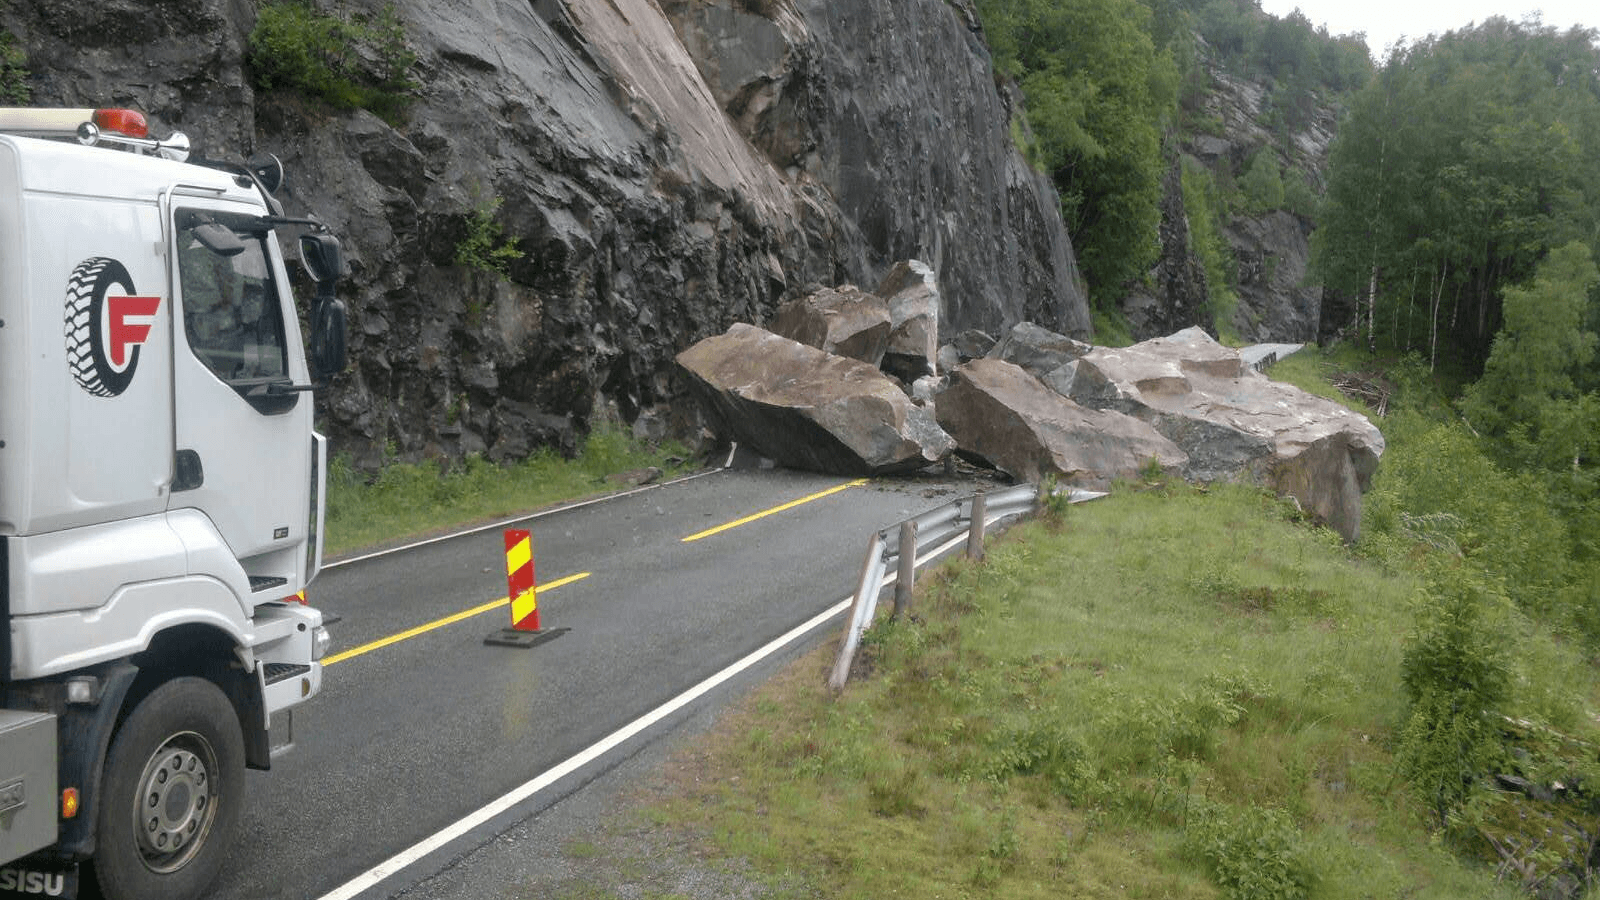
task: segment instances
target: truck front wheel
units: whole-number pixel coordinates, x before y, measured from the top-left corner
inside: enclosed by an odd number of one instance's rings
[[[230,847],[242,804],[244,751],[240,726],[232,705],[220,689],[204,678],[184,677],[164,683],[141,700],[116,733],[107,756],[103,796],[98,808],[98,834],[93,866],[105,900],[188,900],[199,896],[217,875]]]

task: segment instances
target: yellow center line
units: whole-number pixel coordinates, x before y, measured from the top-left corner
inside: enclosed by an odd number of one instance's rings
[[[831,488],[754,514],[683,538],[681,542],[691,542],[735,528],[777,513],[785,511],[848,489],[866,484],[869,479],[861,478]]]
[[[511,602],[508,596],[480,605],[407,630],[327,657],[322,660],[324,668],[360,655],[377,650],[498,608],[506,606]],[[584,572],[568,576],[535,588],[536,595],[589,577],[592,573]]]

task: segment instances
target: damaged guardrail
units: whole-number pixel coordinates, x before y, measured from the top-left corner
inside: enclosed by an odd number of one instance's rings
[[[895,615],[904,614],[909,603],[916,565],[945,553],[964,540],[969,558],[982,559],[984,538],[989,526],[1032,512],[1039,500],[1039,488],[1032,484],[1023,484],[991,493],[979,493],[943,505],[871,535],[851,608],[849,622],[828,684],[836,690],[844,687],[863,633],[875,617],[878,600],[884,587],[895,583]],[[1071,488],[1055,488],[1057,494],[1065,493],[1072,504],[1103,497],[1107,493]],[[919,548],[931,548],[919,559]]]

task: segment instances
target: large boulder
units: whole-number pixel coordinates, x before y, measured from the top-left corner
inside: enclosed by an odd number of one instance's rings
[[[938,423],[957,440],[959,455],[993,466],[1022,481],[1036,481],[1047,475],[1057,475],[1067,482],[1088,487],[1104,487],[1115,478],[1133,475],[1153,460],[1165,467],[1181,467],[1186,461],[1185,452],[1146,423],[1118,412],[1087,409],[1056,393],[1020,367],[1000,359],[985,358],[965,363],[950,374],[950,387],[938,396]]]
[[[1015,324],[991,349],[988,355],[1017,365],[1058,392],[1066,393],[1072,379],[1076,360],[1093,349],[1092,345],[1052,331],[1030,322]]]
[[[879,296],[865,292],[851,285],[835,288],[824,288],[786,303],[778,309],[768,327],[773,333],[836,355],[858,360],[876,367],[881,363],[888,344],[891,322],[888,304]]]
[[[1352,541],[1360,532],[1361,492],[1367,489],[1385,445],[1382,434],[1364,417],[1343,406],[1254,372],[1235,351],[1216,342],[1198,327],[1124,348],[1096,348],[1076,361],[1067,395],[1086,406],[1123,412],[1146,421],[1188,453],[1184,476],[1199,481],[1250,479],[1293,497],[1308,511]]]
[[[872,475],[914,470],[947,458],[955,444],[926,410],[916,406],[895,383],[869,364],[829,354],[750,325],[736,324],[724,334],[704,339],[678,355],[677,362],[689,376],[689,387],[718,431],[787,467],[849,475]]]
[[[878,287],[876,293],[887,300],[892,323],[888,346],[882,364],[885,371],[907,383],[936,372],[938,346],[940,299],[936,275],[931,268],[916,259],[897,263]]]
[[[980,329],[969,329],[958,333],[939,348],[936,361],[938,373],[947,373],[961,364],[976,358],[982,358],[990,354],[997,342],[995,338]]]

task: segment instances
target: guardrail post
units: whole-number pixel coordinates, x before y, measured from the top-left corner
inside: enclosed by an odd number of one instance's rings
[[[899,619],[904,615],[908,614],[914,587],[917,550],[917,523],[913,520],[907,520],[901,524],[899,540],[897,576],[893,614],[894,619]]]
[[[881,535],[874,531],[869,538],[868,547],[857,589],[850,611],[850,620],[846,627],[838,656],[828,682],[833,690],[841,690],[847,680],[861,634],[871,622],[880,590],[884,561],[884,547]]]
[[[971,521],[969,526],[966,550],[966,556],[970,559],[981,562],[984,558],[984,543],[986,520],[986,507],[985,494],[980,492],[973,495],[971,506]]]

